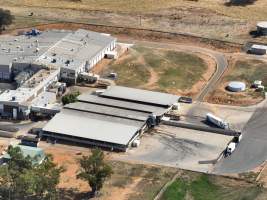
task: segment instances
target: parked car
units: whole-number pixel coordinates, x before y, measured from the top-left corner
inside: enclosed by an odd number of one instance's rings
[[[193,102],[192,98],[188,97],[180,97],[178,101],[182,103],[187,103],[191,104]]]

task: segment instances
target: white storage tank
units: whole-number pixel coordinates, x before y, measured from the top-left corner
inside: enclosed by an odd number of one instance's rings
[[[267,21],[262,21],[258,23],[257,26],[257,32],[262,35],[267,35]]]
[[[246,88],[246,84],[242,82],[237,81],[233,81],[229,83],[227,87],[227,91],[228,90],[232,92],[240,92],[245,90]]]

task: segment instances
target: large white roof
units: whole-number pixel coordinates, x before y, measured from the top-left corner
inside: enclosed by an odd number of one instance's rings
[[[153,105],[163,106],[164,107],[168,107],[178,102],[179,98],[179,96],[174,95],[166,93],[157,92],[139,89],[132,88],[119,86],[110,86],[106,91],[101,94],[101,96],[108,97],[108,98],[121,99],[128,101],[137,102]]]
[[[251,48],[256,49],[260,49],[267,50],[267,46],[266,45],[262,45],[254,44],[251,46]]]
[[[127,120],[125,120],[120,118],[118,121],[114,121],[114,118],[105,116],[97,115],[90,113],[83,112],[64,109],[58,114],[44,127],[44,131],[50,132],[83,138],[99,141],[112,143],[124,145],[128,145],[130,141],[135,135],[137,131],[141,128],[140,122],[136,122],[136,124],[131,121],[131,123],[123,122]]]

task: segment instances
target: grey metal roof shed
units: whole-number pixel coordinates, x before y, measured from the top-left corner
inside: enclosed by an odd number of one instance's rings
[[[107,90],[100,95],[101,96],[115,99],[124,100],[132,102],[136,102],[143,103],[150,105],[154,105],[164,107],[168,107],[172,105],[177,102],[178,102],[179,98],[180,97],[175,95],[164,93],[151,91],[126,87],[118,86],[110,86]]]

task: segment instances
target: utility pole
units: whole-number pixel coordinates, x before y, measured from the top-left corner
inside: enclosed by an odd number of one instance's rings
[[[139,15],[139,26],[142,26],[142,17],[143,16]]]

